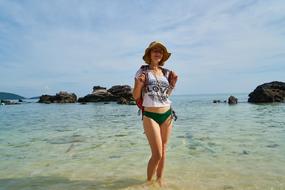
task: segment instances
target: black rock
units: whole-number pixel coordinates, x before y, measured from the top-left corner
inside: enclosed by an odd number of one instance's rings
[[[280,102],[284,102],[285,100],[285,84],[284,82],[274,81],[273,82],[267,83],[260,85],[252,92],[248,95],[249,97],[248,102],[255,103],[265,103]]]
[[[97,95],[95,94],[89,94],[83,97],[80,97],[78,100],[78,102],[82,103],[83,102],[103,102],[112,101],[116,101],[117,99],[116,97],[112,96],[112,94]]]
[[[225,101],[218,100],[213,100],[213,103],[226,103],[228,101],[224,100]]]
[[[0,104],[3,105],[14,105],[19,104],[21,103],[10,100],[0,100]]]
[[[128,102],[125,98],[121,97],[117,102],[119,104],[128,104]]]
[[[136,105],[136,102],[131,100],[127,100],[126,98],[122,97],[116,102],[119,104],[123,104],[132,105]]]
[[[93,88],[93,92],[96,92],[98,90],[107,90],[107,88],[99,86],[94,86]]]
[[[112,86],[108,91],[109,92],[115,96],[118,97],[123,97],[127,99],[132,99],[132,90],[130,86],[128,85],[114,85],[116,86]]]
[[[135,105],[135,102],[132,95],[132,88],[128,85],[117,85],[113,86],[107,91],[113,94],[114,96],[118,98],[117,103],[120,104]]]
[[[238,99],[236,97],[232,96],[231,95],[228,99],[228,104],[237,104],[238,103]]]
[[[99,87],[97,85],[95,89],[93,86],[93,90],[92,94],[89,94],[84,97],[79,98],[78,101],[79,102],[100,102],[113,101],[117,101],[117,97],[116,97],[107,91],[107,89],[102,87],[98,88]]]
[[[41,103],[47,103],[45,104],[53,103],[75,103],[77,100],[77,96],[73,93],[69,93],[62,91],[58,93],[54,96],[50,95],[44,95],[40,96],[40,100],[37,102]]]
[[[126,85],[116,85],[114,86],[113,86],[109,89],[108,90],[104,87],[99,86],[95,86],[94,85],[92,94],[89,94],[84,97],[79,98],[78,101],[79,102],[112,102],[112,101],[116,102],[120,104],[133,104],[134,100],[132,96],[132,90],[130,86]]]

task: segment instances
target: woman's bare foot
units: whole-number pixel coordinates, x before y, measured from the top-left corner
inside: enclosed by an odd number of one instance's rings
[[[162,178],[157,178],[156,181],[159,185],[161,187],[166,187],[166,184]]]
[[[146,186],[150,186],[154,185],[154,182],[152,180],[148,180],[142,185]]]

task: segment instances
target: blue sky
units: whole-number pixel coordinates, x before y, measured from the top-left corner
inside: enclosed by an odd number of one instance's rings
[[[165,67],[175,70],[180,77],[174,94],[226,93],[251,92],[257,85],[275,80],[285,81],[285,0],[260,1],[256,0],[200,0],[181,0],[177,1],[169,0],[158,1],[142,0],[110,0],[106,1],[86,0],[50,0],[46,1],[28,0],[0,0],[0,91],[16,93],[28,97],[44,94],[54,94],[62,90],[75,93],[79,96],[83,96],[91,92],[92,86],[99,85],[109,88],[113,85],[124,84],[132,85],[135,72],[143,62],[142,57],[145,49],[152,40],[159,40],[165,43],[172,55]]]

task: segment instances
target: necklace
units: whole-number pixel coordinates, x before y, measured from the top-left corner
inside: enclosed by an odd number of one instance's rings
[[[161,73],[162,73],[161,69],[157,68],[159,69],[150,69],[154,76],[162,76]]]

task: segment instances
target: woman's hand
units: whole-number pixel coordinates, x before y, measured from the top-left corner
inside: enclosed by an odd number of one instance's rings
[[[133,98],[136,100],[140,98],[141,98],[142,90],[146,80],[146,78],[145,74],[142,73],[138,78],[135,78],[135,82],[133,91],[132,95],[133,93]]]
[[[168,78],[169,83],[169,87],[167,91],[167,96],[170,96],[172,92],[175,87],[176,83],[178,79],[178,77],[176,73],[172,71],[171,71],[169,75],[169,80]]]
[[[174,88],[178,79],[178,76],[175,72],[171,71],[169,75],[169,82],[171,87]]]
[[[140,83],[144,84],[146,79],[146,77],[144,73],[142,73],[136,80]]]

